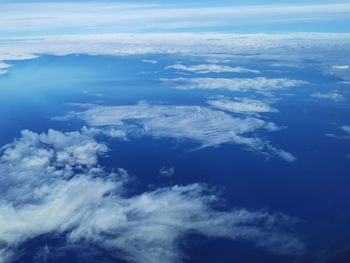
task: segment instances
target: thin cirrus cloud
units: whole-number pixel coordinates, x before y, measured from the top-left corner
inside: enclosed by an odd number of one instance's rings
[[[179,4],[168,5],[163,3],[151,4],[121,4],[109,2],[100,3],[90,2],[52,3],[48,2],[36,3],[15,3],[0,3],[0,22],[2,26],[0,32],[4,33],[27,32],[27,34],[38,34],[46,31],[51,34],[57,34],[87,32],[94,33],[102,31],[111,33],[144,31],[149,32],[162,30],[166,31],[173,30],[207,30],[211,28],[238,28],[242,26],[252,26],[258,28],[262,25],[273,31],[279,31],[278,26],[285,24],[288,31],[295,29],[294,23],[314,23],[323,25],[334,21],[340,26],[349,19],[350,7],[349,3],[329,3],[297,4],[289,3],[285,4],[245,5],[239,5],[229,4],[221,6],[215,6],[208,4],[203,4],[202,6],[177,3]],[[338,29],[334,25],[334,30]]]
[[[193,105],[189,106],[177,105],[152,105],[145,102],[141,102],[135,105],[113,106],[86,105],[87,110],[72,112],[64,117],[54,118],[57,120],[66,120],[72,118],[77,118],[82,120],[93,127],[102,127],[102,133],[108,135],[111,129],[118,131],[117,135],[122,134],[128,136],[136,135],[139,136],[147,135],[157,138],[170,138],[180,140],[185,140],[196,142],[200,144],[199,148],[212,147],[230,143],[241,144],[249,149],[263,154],[269,157],[277,157],[285,161],[292,162],[297,159],[290,153],[272,146],[269,142],[252,135],[252,133],[263,132],[271,132],[278,131],[280,128],[271,122],[267,122],[261,119],[253,117],[246,117],[244,118],[234,117],[222,111],[210,109],[206,107]]]
[[[261,113],[276,112],[278,112],[278,110],[270,106],[270,103],[265,102],[258,100],[246,98],[237,98],[233,100],[228,98],[218,98],[216,99],[212,99],[207,102],[208,104],[217,109],[230,112],[237,113],[253,115],[257,115]]]
[[[328,133],[327,132],[326,136],[335,138],[340,139],[345,139],[350,140],[350,126],[346,125],[340,127],[341,132],[340,134]]]
[[[197,89],[209,89],[207,90],[225,89],[231,91],[245,91],[249,90],[266,91],[282,89],[294,87],[307,84],[306,81],[283,78],[275,78],[258,77],[254,78],[181,78],[165,79],[161,79],[164,83],[174,87],[178,89],[186,90]]]
[[[5,63],[0,61],[0,75],[3,75],[7,73],[7,69],[11,67],[11,65]]]
[[[192,65],[188,66],[180,64],[176,64],[168,66],[164,69],[172,69],[186,72],[202,74],[211,73],[253,73],[257,74],[262,73],[258,70],[255,70],[242,67],[233,67],[224,65],[212,64],[204,64]]]
[[[192,184],[184,186],[176,185],[134,195],[127,195],[129,178],[127,172],[122,169],[111,172],[99,164],[99,157],[105,155],[108,147],[94,138],[95,131],[85,128],[81,131],[65,133],[53,130],[40,134],[25,130],[20,138],[2,148],[0,159],[0,175],[2,198],[0,205],[0,263],[6,263],[26,252],[24,244],[46,234],[56,233],[67,241],[62,245],[74,248],[76,244],[95,244],[111,251],[119,251],[116,256],[132,262],[181,262],[184,255],[180,248],[179,241],[188,234],[195,233],[211,238],[226,238],[239,241],[251,242],[256,246],[276,254],[283,255],[297,256],[304,253],[305,247],[302,241],[285,228],[291,224],[297,223],[295,219],[283,214],[263,211],[252,212],[245,209],[236,209],[228,211],[216,210],[215,205],[219,200],[215,192],[200,184]],[[46,261],[58,257],[47,246],[45,251],[37,251],[44,254]],[[85,250],[79,250],[79,254],[83,255]],[[17,248],[21,248],[21,253],[17,253]]]

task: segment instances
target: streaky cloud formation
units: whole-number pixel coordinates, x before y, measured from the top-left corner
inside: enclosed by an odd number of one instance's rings
[[[342,126],[341,125],[340,129],[342,132],[342,134],[339,134],[327,133],[326,136],[340,139],[345,139],[350,140],[350,126],[346,125]]]
[[[10,65],[0,61],[0,75],[6,74],[7,73],[7,69],[12,66]]]
[[[244,91],[251,90],[264,91],[277,90],[281,89],[294,87],[307,84],[307,82],[301,80],[297,80],[282,78],[274,78],[258,77],[256,78],[184,78],[162,79],[163,82],[172,86],[178,89],[186,90],[197,89],[207,89],[211,90],[220,89],[225,89],[231,91]]]
[[[345,100],[345,97],[342,95],[336,92],[332,92],[326,93],[317,92],[312,94],[311,93],[311,97],[319,99],[324,99],[331,100],[336,102],[340,102]]]
[[[234,100],[227,98],[223,97],[225,98],[218,98],[209,100],[207,103],[213,107],[220,110],[236,113],[256,115],[260,114],[258,113],[278,112],[278,110],[272,107],[271,107],[269,103],[258,100],[246,98],[235,98]]]
[[[287,161],[294,161],[295,157],[291,154],[284,151],[275,149],[269,142],[253,136],[251,134],[260,131],[274,132],[280,129],[274,123],[251,117],[241,118],[232,116],[222,111],[214,110],[202,106],[164,105],[152,105],[145,102],[141,102],[135,105],[113,106],[86,105],[87,110],[79,112],[73,112],[62,118],[54,118],[57,120],[63,120],[71,118],[77,118],[83,120],[88,124],[94,127],[102,127],[102,133],[106,129],[108,130],[112,128],[119,130],[131,135],[149,135],[158,138],[171,138],[181,140],[186,139],[200,143],[200,148],[211,147],[218,146],[222,144],[233,143],[244,145],[250,149],[264,154],[269,157],[276,156]]]
[[[176,64],[168,66],[164,69],[174,69],[176,70],[188,72],[201,74],[212,73],[253,73],[257,74],[262,73],[258,70],[255,70],[242,67],[233,67],[224,65],[212,64],[201,64],[188,66],[180,64]]]
[[[232,4],[219,6],[210,4],[196,5],[186,5],[179,3],[169,5],[163,2],[156,4],[116,3],[107,1],[103,3],[93,2],[35,3],[0,3],[0,20],[1,28],[0,33],[15,33],[20,34],[24,32],[28,34],[37,35],[41,32],[52,32],[56,34],[69,30],[75,33],[87,32],[96,33],[103,29],[108,32],[114,33],[129,32],[160,32],[185,29],[194,31],[199,30],[209,31],[214,28],[225,28],[235,29],[242,27],[272,26],[278,32],[282,32],[274,27],[275,24],[284,25],[296,24],[302,23],[306,24],[319,23],[319,27],[325,24],[323,17],[327,17],[326,21],[336,21],[338,26],[347,23],[350,7],[349,3],[305,4],[295,4],[287,3],[283,4],[243,5]]]
[[[97,142],[93,137],[94,132],[84,127],[81,132],[61,132],[53,130],[40,134],[25,130],[20,138],[2,148],[0,160],[0,174],[2,198],[0,205],[0,263],[11,262],[11,257],[22,244],[46,234],[54,233],[63,237],[66,241],[65,245],[74,248],[74,244],[81,243],[93,244],[117,251],[119,257],[132,262],[179,262],[184,258],[179,245],[180,240],[188,234],[195,233],[212,238],[226,238],[239,241],[250,242],[275,254],[297,256],[303,254],[305,250],[304,244],[287,230],[297,220],[280,213],[269,213],[265,211],[252,212],[244,209],[236,209],[228,211],[216,210],[215,208],[220,199],[213,190],[202,184],[178,185],[158,189],[134,195],[128,195],[128,187],[129,177],[126,171],[121,168],[111,172],[99,164],[98,158],[109,150],[105,144]],[[44,258],[56,257],[46,248]]]
[[[332,68],[334,69],[343,70],[350,69],[350,66],[348,65],[333,65]]]

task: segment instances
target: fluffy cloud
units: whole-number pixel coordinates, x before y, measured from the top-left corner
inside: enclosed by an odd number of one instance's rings
[[[47,133],[39,134],[24,130],[21,137],[3,148],[0,160],[0,174],[2,199],[0,203],[0,254],[2,263],[11,261],[11,254],[22,244],[42,235],[55,233],[65,238],[68,246],[74,247],[75,243],[87,243],[120,252],[120,257],[132,262],[180,262],[183,256],[179,246],[179,240],[187,234],[195,233],[212,238],[226,238],[248,242],[252,242],[256,246],[281,255],[301,255],[305,248],[301,241],[286,230],[287,225],[295,223],[295,219],[282,214],[272,214],[263,211],[253,212],[242,209],[227,211],[216,211],[215,206],[219,200],[215,193],[202,184],[161,188],[131,196],[127,194],[128,176],[125,170],[120,169],[113,172],[108,172],[98,164],[98,156],[103,155],[107,150],[106,146],[96,141],[89,130],[84,129],[80,132],[63,133],[51,130]],[[46,248],[45,257],[50,259],[50,250]]]
[[[233,67],[224,65],[212,64],[201,64],[188,66],[180,64],[174,64],[176,65],[171,65],[166,67],[165,69],[173,69],[188,72],[203,74],[208,73],[223,73],[227,72],[234,73],[255,73],[257,74],[261,72],[259,70],[255,70],[242,67]]]
[[[293,87],[306,84],[307,82],[299,80],[288,79],[284,78],[277,78],[271,79],[263,77],[258,77],[256,78],[192,78],[182,78],[166,79],[162,79],[165,83],[173,86],[178,89],[188,90],[193,89],[226,89],[230,91],[237,91],[256,90],[260,91],[281,89]]]
[[[219,98],[217,99],[210,100],[209,99],[208,104],[218,109],[235,113],[250,114],[256,115],[260,113],[275,112],[278,110],[272,107],[271,107],[269,103],[264,102],[257,100],[246,98],[237,98],[233,100],[226,98]]]
[[[157,138],[166,137],[181,140],[186,139],[200,143],[200,148],[216,146],[227,143],[234,143],[244,145],[250,149],[266,154],[268,156],[277,156],[287,161],[291,161],[291,157],[286,159],[284,155],[279,154],[280,151],[271,146],[268,142],[254,136],[250,135],[259,131],[266,131],[268,132],[280,130],[274,123],[265,121],[254,117],[241,118],[235,117],[221,111],[213,110],[206,107],[198,106],[155,105],[144,102],[134,105],[116,106],[88,106],[87,110],[79,112],[73,112],[64,118],[78,118],[84,120],[88,125],[99,127],[105,127],[107,130],[113,128],[131,135],[149,135]]]
[[[319,99],[326,99],[338,102],[346,100],[344,99],[346,98],[342,95],[336,92],[322,93],[319,92],[311,94],[311,97]]]

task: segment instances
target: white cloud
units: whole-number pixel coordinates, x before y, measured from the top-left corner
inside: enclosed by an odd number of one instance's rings
[[[338,102],[346,100],[344,99],[346,98],[342,95],[336,92],[322,93],[319,92],[311,94],[311,97],[319,99],[326,99]]]
[[[163,79],[161,80],[166,83],[173,86],[178,89],[188,90],[193,89],[225,89],[231,91],[243,91],[252,90],[265,91],[295,87],[301,85],[308,84],[304,81],[282,78],[275,78],[271,79],[263,77],[259,77],[255,78],[185,78]]]
[[[171,177],[173,176],[175,172],[175,168],[173,167],[168,168],[164,167],[163,167],[159,170],[159,174],[162,176],[167,177]]]
[[[7,69],[12,66],[10,65],[0,61],[0,75],[3,75],[7,73]]]
[[[342,126],[341,128],[342,130],[350,135],[350,126]]]
[[[348,65],[333,65],[332,68],[335,69],[343,70],[350,69],[350,66]]]
[[[135,105],[115,106],[92,106],[84,111],[71,113],[68,117],[78,118],[83,120],[91,126],[100,126],[109,129],[113,127],[119,130],[123,130],[126,134],[137,135],[148,135],[161,138],[164,137],[180,140],[186,139],[200,143],[201,148],[217,146],[228,143],[234,143],[243,145],[253,150],[274,156],[277,152],[269,143],[258,138],[251,133],[276,131],[280,129],[273,123],[252,117],[242,118],[237,118],[223,112],[199,106],[154,105],[142,102]],[[283,155],[276,155],[283,158]],[[289,158],[285,160],[290,161]]]
[[[350,5],[346,3],[322,4],[298,4],[246,6],[238,5],[215,6],[211,5],[199,7],[161,4],[157,5],[123,4],[109,2],[101,3],[64,3],[0,3],[0,22],[2,32],[25,32],[36,33],[45,31],[54,32],[63,32],[67,30],[80,32],[87,31],[98,32],[103,29],[115,32],[126,32],[178,29],[189,29],[219,27],[246,26],[282,23],[317,21],[328,19],[333,19],[345,21],[350,11]]]
[[[214,206],[219,200],[215,193],[202,184],[195,184],[162,188],[132,196],[126,195],[128,178],[127,173],[121,169],[111,173],[99,165],[97,158],[108,150],[105,145],[97,142],[91,135],[89,130],[83,128],[82,132],[63,133],[52,130],[45,134],[39,134],[23,130],[22,137],[4,147],[0,159],[0,174],[2,198],[0,205],[0,254],[2,263],[11,261],[11,253],[15,253],[17,246],[42,235],[54,233],[67,239],[67,246],[77,243],[88,243],[97,244],[113,251],[118,250],[122,258],[134,262],[179,262],[183,257],[179,245],[179,240],[187,234],[196,233],[213,238],[227,238],[240,241],[251,242],[257,246],[276,254],[297,256],[304,252],[304,245],[299,239],[284,229],[296,220],[282,214],[272,214],[264,211],[252,212],[242,209],[227,211],[217,211]],[[77,149],[84,149],[83,158],[75,155]],[[46,250],[45,258],[50,259],[50,250]],[[60,158],[67,155],[72,158]]]
[[[141,59],[142,62],[152,64],[156,64],[159,62],[156,60],[143,59],[142,61]]]
[[[257,100],[246,98],[237,98],[233,100],[226,98],[216,98],[218,99],[209,100],[207,103],[212,106],[218,109],[235,113],[250,114],[256,115],[260,113],[275,112],[279,111],[278,110],[272,107],[271,107],[269,103]]]
[[[350,140],[350,126],[344,125],[345,126],[341,126],[340,129],[341,130],[343,134],[339,134],[327,133],[326,136],[340,139],[346,139]]]
[[[233,67],[224,65],[212,64],[201,64],[188,66],[180,64],[174,64],[176,65],[171,65],[166,67],[165,69],[172,69],[189,72],[201,74],[210,73],[223,73],[227,72],[234,73],[257,73],[255,74],[262,73],[258,70],[255,70],[242,67]]]

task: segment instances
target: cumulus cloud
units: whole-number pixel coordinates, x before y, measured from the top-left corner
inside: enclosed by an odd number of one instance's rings
[[[174,69],[176,70],[188,72],[201,74],[210,73],[223,73],[227,72],[232,73],[255,73],[257,74],[261,72],[259,70],[255,70],[242,67],[233,67],[224,65],[212,64],[201,64],[188,66],[180,64],[174,64],[176,65],[171,65],[166,67],[165,69]]]
[[[78,118],[84,121],[91,126],[100,127],[104,127],[108,129],[115,128],[115,129],[125,131],[125,134],[136,135],[149,135],[158,138],[166,137],[181,140],[185,139],[196,142],[200,144],[200,148],[218,146],[222,144],[231,143],[241,144],[252,150],[266,154],[268,156],[275,156],[278,151],[272,150],[273,148],[270,143],[252,135],[254,133],[266,131],[269,132],[280,130],[274,123],[252,117],[242,118],[234,117],[222,111],[214,110],[201,106],[165,105],[152,105],[145,102],[141,102],[135,105],[113,106],[91,106],[86,110],[78,112],[73,112],[64,118]],[[277,156],[285,160],[283,155],[277,154]]]
[[[110,172],[99,165],[98,158],[108,150],[104,144],[96,141],[87,128],[81,131],[64,133],[52,130],[47,133],[39,134],[24,130],[21,137],[3,148],[0,160],[0,172],[2,199],[0,203],[0,254],[2,263],[11,262],[11,256],[21,244],[43,235],[55,233],[65,239],[67,246],[86,243],[104,247],[113,251],[119,251],[119,257],[132,262],[180,262],[183,257],[179,243],[181,238],[193,232],[211,238],[225,238],[252,243],[256,246],[277,254],[298,256],[304,252],[304,244],[287,229],[296,220],[280,213],[271,214],[265,211],[252,212],[244,209],[236,209],[228,211],[216,210],[215,206],[220,200],[214,192],[202,184],[192,184],[184,186],[177,185],[129,196],[128,191],[128,176],[126,170],[120,169]],[[50,249],[45,249],[45,258],[50,260]]]
[[[226,98],[216,98],[218,99],[213,99],[208,101],[207,103],[212,106],[218,109],[235,113],[249,114],[256,115],[260,113],[275,112],[279,111],[278,110],[272,107],[271,107],[269,103],[257,100],[246,98],[237,98],[234,100]]]
[[[231,91],[243,91],[252,90],[265,91],[288,88],[295,87],[301,85],[308,84],[304,81],[282,78],[277,78],[271,79],[263,77],[258,77],[256,78],[192,78],[185,78],[163,79],[161,80],[165,83],[173,86],[178,89],[188,90],[195,89],[207,89],[211,90],[220,89],[225,89]]]
[[[346,98],[342,95],[336,92],[323,93],[317,92],[312,94],[311,93],[311,97],[319,99],[324,99],[331,100],[337,102],[344,101],[345,99]]]

